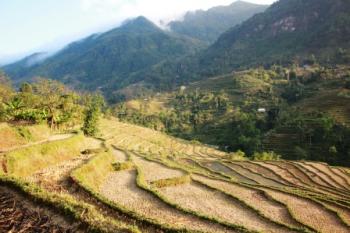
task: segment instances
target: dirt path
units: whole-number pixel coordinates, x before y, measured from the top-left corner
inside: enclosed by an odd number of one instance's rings
[[[71,222],[63,217],[63,216],[30,201],[18,193],[11,189],[6,187],[0,187],[0,232],[11,232],[42,233],[53,232],[57,233],[80,232],[84,232],[83,228],[76,223]]]
[[[112,173],[108,178],[105,184],[101,188],[101,194],[110,200],[142,216],[146,219],[153,219],[163,224],[169,224],[179,228],[187,228],[191,230],[198,230],[206,232],[232,232],[216,224],[205,221],[184,213],[168,206],[157,198],[149,193],[136,186],[136,171],[122,171]]]

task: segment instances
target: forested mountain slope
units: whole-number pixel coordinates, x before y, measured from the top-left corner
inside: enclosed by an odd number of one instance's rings
[[[211,8],[206,11],[200,10],[193,12],[187,12],[182,21],[171,21],[168,25],[172,31],[198,39],[208,43],[212,43],[223,33],[229,29],[239,24],[248,19],[254,15],[263,12],[269,6],[263,5],[254,4],[242,1],[236,1],[231,4],[227,6],[219,6]]]
[[[165,59],[175,58],[190,53],[197,51],[202,46],[200,42],[196,40],[174,35],[163,31],[147,19],[143,17],[139,17],[135,19],[130,20],[120,27],[102,34],[96,34],[77,42],[72,43],[64,49],[42,63],[24,69],[18,69],[14,64],[3,68],[14,81],[27,80],[35,76],[42,76],[60,80],[68,84],[79,88],[95,90],[113,84],[116,89],[129,83],[128,77],[131,73],[145,69],[160,62]]]
[[[263,13],[258,14],[241,24],[224,33],[215,43],[206,50],[198,53],[194,56],[188,56],[179,60],[165,63],[160,66],[154,67],[150,72],[139,74],[143,77],[148,77],[149,81],[156,79],[163,82],[162,88],[172,87],[176,84],[184,84],[192,81],[229,73],[236,70],[263,65],[267,66],[275,64],[308,64],[316,61],[325,64],[348,63],[350,59],[350,2],[346,0],[280,0],[272,5]]]

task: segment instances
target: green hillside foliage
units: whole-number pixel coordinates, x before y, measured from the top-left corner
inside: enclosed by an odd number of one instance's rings
[[[190,82],[228,73],[239,70],[243,70],[258,66],[270,67],[275,64],[284,65],[296,64],[301,65],[309,65],[316,62],[325,65],[348,64],[350,60],[350,39],[349,16],[350,3],[346,0],[311,0],[307,1],[299,0],[281,0],[275,3],[264,12],[256,15],[242,23],[222,34],[216,42],[207,49],[191,55],[171,61],[167,61],[146,71],[136,74],[148,83],[159,89],[170,89]]]
[[[6,122],[14,125],[18,125],[19,134],[28,141],[33,137],[38,137],[38,135],[33,135],[29,126],[34,125],[47,124],[51,129],[60,130],[72,130],[83,125],[85,119],[85,124],[84,129],[86,129],[89,136],[96,132],[97,122],[101,111],[104,110],[104,98],[99,94],[84,94],[73,91],[58,81],[43,78],[39,78],[32,83],[21,83],[19,89],[15,90],[4,73],[1,73],[0,81],[0,122]],[[27,126],[21,128],[20,125]]]
[[[17,68],[23,63],[14,64],[4,67],[5,71],[17,82],[23,80],[27,80],[38,75],[47,77],[61,81],[75,87],[80,88],[94,90],[99,89],[105,91],[121,88],[137,81],[129,77],[132,73],[146,69],[166,59],[172,59],[186,54],[193,53],[202,47],[202,43],[197,40],[175,35],[168,32],[163,31],[144,17],[140,17],[133,20],[128,21],[121,26],[105,33],[93,35],[80,41],[71,44],[61,51],[41,63],[22,69]]]
[[[101,110],[104,105],[104,100],[102,96],[100,95],[94,95],[89,97],[87,105],[87,109],[85,111],[85,115],[83,127],[82,129],[85,135],[92,136],[96,136],[98,132],[98,121],[100,117],[101,113]]]
[[[177,33],[192,37],[211,44],[223,33],[229,29],[241,23],[256,14],[264,11],[268,7],[265,5],[259,5],[246,2],[242,1],[236,1],[231,4],[227,6],[220,6],[212,8],[206,11],[200,10],[193,12],[188,12],[181,21],[173,21],[168,24],[171,30]]]
[[[350,131],[347,112],[349,108],[349,103],[346,98],[349,67],[341,66],[335,69],[314,65],[305,67],[287,67],[275,66],[268,70],[261,68],[244,71],[192,83],[187,86],[183,86],[180,90],[162,95],[157,94],[148,98],[130,101],[117,105],[115,113],[120,119],[167,132],[175,136],[191,140],[198,140],[207,144],[218,145],[224,150],[229,151],[243,150],[250,157],[260,159],[274,158],[280,156],[284,159],[301,159],[323,161],[333,164],[350,164],[349,147]],[[327,105],[325,101],[321,102],[316,99],[325,97],[319,94],[329,92],[334,93],[333,98],[339,99],[344,98],[343,104],[338,107],[338,111],[334,111],[333,105]],[[316,102],[319,104],[311,104],[311,100]]]

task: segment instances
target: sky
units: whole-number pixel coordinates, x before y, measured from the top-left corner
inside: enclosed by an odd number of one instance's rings
[[[84,37],[96,32],[102,32],[117,26],[126,19],[143,15],[158,24],[161,20],[167,21],[181,17],[187,11],[191,11],[201,9],[205,10],[211,7],[221,5],[228,5],[235,0],[0,0],[0,64],[8,63],[34,52],[47,51],[55,51],[61,48],[68,43]],[[276,0],[247,0],[245,1],[261,4],[270,4]]]

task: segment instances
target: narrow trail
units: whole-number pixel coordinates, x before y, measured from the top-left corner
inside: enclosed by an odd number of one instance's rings
[[[49,209],[35,203],[29,200],[22,195],[10,188],[0,186],[0,233],[11,232],[42,233],[56,233],[85,232],[84,228],[78,224],[70,221],[60,214],[56,213]]]

